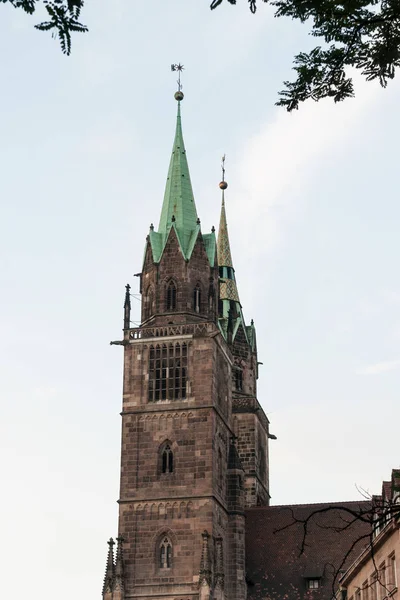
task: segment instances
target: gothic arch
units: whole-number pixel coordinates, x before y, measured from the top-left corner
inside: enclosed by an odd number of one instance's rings
[[[172,569],[173,563],[173,546],[169,536],[165,535],[166,536],[162,536],[158,546],[158,568],[164,570],[168,569]]]
[[[173,473],[175,469],[175,464],[176,456],[174,451],[175,449],[173,444],[170,440],[166,439],[160,445],[158,449],[158,472],[159,476],[165,475],[167,476]]]
[[[165,298],[164,302],[165,304],[164,308],[165,312],[175,311],[177,308],[177,298],[178,288],[177,283],[174,278],[169,278],[171,279],[166,280],[164,286]]]
[[[153,536],[154,552],[154,560],[155,570],[158,572],[166,572],[174,567],[174,547],[176,547],[177,542],[176,537],[172,530],[164,527],[159,529],[157,533]],[[168,549],[168,544],[170,545],[169,556],[169,564],[168,561],[168,557],[167,553]]]
[[[186,413],[182,413],[180,417],[180,425],[181,429],[183,428],[187,428],[187,417]]]
[[[173,428],[173,415],[170,414],[170,412],[167,416],[167,422],[166,420],[167,430],[172,430]]]
[[[193,516],[193,505],[191,501],[190,500],[187,504],[186,509],[186,517],[189,518]]]
[[[160,503],[158,507],[158,518],[161,519],[165,518],[165,505],[162,503]]]

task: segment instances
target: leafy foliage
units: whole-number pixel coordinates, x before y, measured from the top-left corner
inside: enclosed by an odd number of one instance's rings
[[[20,8],[29,14],[33,14],[36,10],[39,3],[43,5],[47,13],[49,20],[43,22],[35,25],[36,29],[43,31],[52,31],[53,37],[58,37],[61,47],[63,53],[69,55],[71,51],[71,32],[85,32],[89,29],[79,21],[81,11],[84,4],[84,0],[0,0],[0,2],[4,3],[8,2],[16,8]]]
[[[394,78],[396,68],[400,66],[400,0],[262,0],[276,7],[275,17],[287,16],[304,23],[310,21],[311,28],[310,35],[321,39],[322,43],[307,53],[301,52],[294,57],[294,68],[297,77],[294,82],[284,81],[285,89],[278,94],[282,97],[276,104],[284,107],[289,111],[298,108],[300,103],[310,98],[316,101],[326,97],[332,97],[336,103],[354,95],[353,79],[346,74],[349,68],[359,69],[367,81],[378,79],[382,87],[386,87],[389,80]],[[256,12],[256,0],[248,0],[251,12]],[[223,0],[212,0],[211,9],[217,8]],[[237,0],[228,0],[231,4],[235,4]]]

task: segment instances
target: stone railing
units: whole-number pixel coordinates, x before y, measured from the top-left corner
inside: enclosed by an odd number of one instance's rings
[[[149,338],[190,335],[193,336],[204,336],[217,331],[215,323],[211,322],[198,322],[200,323],[170,325],[136,328],[129,329],[129,340],[135,340]]]

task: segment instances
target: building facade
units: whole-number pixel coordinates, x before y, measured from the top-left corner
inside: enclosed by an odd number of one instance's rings
[[[381,495],[373,497],[374,520],[372,525],[370,542],[366,546],[341,579],[342,595],[349,600],[395,600],[399,599],[398,588],[398,576],[400,565],[400,471],[396,469],[392,471],[391,481],[383,482]]]
[[[175,599],[210,598],[242,599],[246,597],[245,564],[245,508],[269,504],[268,464],[268,420],[257,400],[256,387],[258,365],[254,323],[246,326],[240,302],[231,254],[225,208],[226,181],[221,182],[222,205],[218,235],[202,232],[193,194],[181,125],[182,92],[177,92],[177,124],[158,229],[151,225],[146,239],[140,286],[142,301],[140,327],[131,328],[129,286],[125,297],[124,339],[120,342],[124,348],[121,471],[117,558],[111,541],[103,594],[104,600],[127,598]]]
[[[246,600],[276,600],[331,600],[335,565],[340,565],[349,543],[352,550],[347,556],[346,567],[357,555],[360,546],[354,543],[365,531],[365,523],[357,522],[340,535],[338,531],[343,521],[343,505],[314,505],[270,507],[268,440],[275,437],[269,434],[269,422],[257,398],[258,358],[254,323],[246,324],[238,291],[229,240],[225,202],[227,191],[224,173],[220,184],[221,208],[218,234],[202,231],[193,193],[181,125],[182,92],[178,90],[176,130],[158,228],[151,225],[147,235],[140,279],[141,323],[139,327],[131,327],[130,285],[126,286],[123,339],[112,343],[123,346],[124,355],[119,526],[117,541],[110,539],[103,589],[103,600]],[[304,548],[302,519],[312,517],[317,507],[320,515],[308,530],[307,544]]]

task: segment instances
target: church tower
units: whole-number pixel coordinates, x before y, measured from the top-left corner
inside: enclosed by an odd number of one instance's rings
[[[147,236],[140,280],[141,306],[141,326],[131,328],[129,284],[126,289],[123,340],[115,343],[124,346],[121,469],[117,547],[114,557],[114,541],[110,539],[103,590],[103,600],[125,600],[137,598],[153,600],[244,600],[247,595],[245,556],[245,508],[268,503],[268,421],[256,398],[257,354],[254,323],[246,327],[237,289],[229,242],[224,196],[227,186],[223,176],[221,217],[217,241],[214,230],[203,234],[195,203],[182,133],[181,108],[183,94],[180,89],[175,95],[177,102],[176,130],[158,229],[151,225]]]

